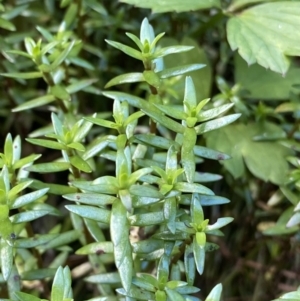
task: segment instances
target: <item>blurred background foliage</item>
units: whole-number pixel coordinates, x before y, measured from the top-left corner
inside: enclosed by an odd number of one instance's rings
[[[163,46],[178,44],[195,46],[192,51],[169,56],[163,61],[166,67],[196,63],[205,64],[205,68],[191,73],[199,98],[212,98],[212,106],[228,103],[235,103],[233,110],[243,116],[234,124],[205,135],[198,143],[229,154],[233,158],[221,164],[207,161],[198,165],[198,170],[222,175],[223,179],[211,185],[215,193],[231,200],[226,206],[215,206],[205,210],[205,215],[212,220],[220,216],[233,216],[235,221],[224,229],[225,236],[216,240],[221,250],[207,254],[205,274],[198,281],[202,296],[207,296],[213,284],[221,282],[223,286],[223,297],[225,301],[254,301],[274,299],[282,293],[296,289],[300,282],[299,213],[300,164],[298,159],[300,132],[300,64],[298,58],[292,58],[290,67],[284,76],[255,64],[249,67],[239,55],[231,50],[227,41],[226,28],[227,17],[214,8],[198,11],[151,14],[151,10],[138,8],[113,0],[62,0],[4,0],[0,5],[0,73],[23,72],[34,69],[34,62],[6,51],[11,49],[25,51],[24,38],[29,37],[36,41],[42,38],[57,40],[75,37],[83,42],[75,48],[76,55],[68,61],[67,81],[71,84],[73,78],[96,79],[93,85],[76,94],[72,108],[80,114],[89,115],[95,112],[110,112],[113,104],[101,95],[105,85],[112,77],[128,72],[141,72],[144,68],[133,59],[106,44],[105,39],[117,41],[126,44],[130,43],[124,32],[138,33],[140,24],[144,17],[148,18],[157,33],[166,32],[166,38],[162,41]],[[11,110],[30,100],[46,94],[47,87],[42,79],[16,80],[1,76],[0,87],[0,109],[1,139],[3,143],[8,132],[14,137],[19,134],[22,139],[38,136],[42,131],[46,133],[50,120],[50,111],[43,106],[21,112]],[[93,297],[93,286],[84,285],[79,280],[86,275],[86,271],[78,271],[77,267],[85,262],[85,257],[62,250],[60,254],[73,271],[75,301]],[[179,103],[184,95],[184,78],[171,78],[166,84],[166,103]],[[69,217],[65,216],[38,220],[32,226],[44,234],[57,224],[65,230],[71,230]],[[23,156],[43,152],[43,163],[56,159],[56,153],[27,143],[23,143]],[[119,85],[116,89],[143,97],[146,93],[147,87],[142,83]],[[44,182],[67,184],[65,177],[61,173],[36,176]],[[45,254],[44,261],[54,267],[57,254],[52,251]],[[64,201],[54,195],[49,202],[63,212]],[[59,30],[64,27],[64,36],[45,36],[44,29],[51,33]],[[92,140],[101,129],[93,128],[88,139]],[[100,175],[104,163],[100,158],[97,166]],[[40,288],[28,284],[27,290],[31,292]]]

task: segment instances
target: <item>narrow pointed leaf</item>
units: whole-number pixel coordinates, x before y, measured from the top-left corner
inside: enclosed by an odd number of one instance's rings
[[[42,139],[32,138],[26,138],[27,141],[33,144],[41,146],[52,149],[61,150],[66,150],[67,148],[66,146],[61,143],[55,141]]]
[[[216,151],[206,147],[195,145],[194,148],[194,154],[200,157],[201,157],[214,160],[226,160],[230,158],[230,156],[221,152]]]
[[[242,114],[234,114],[230,115],[212,120],[201,124],[195,127],[195,129],[198,135],[223,127],[233,122],[238,119],[241,115]]]
[[[27,167],[26,166],[26,170],[31,172],[46,173],[51,173],[63,171],[68,170],[70,167],[70,163],[66,162],[54,162],[50,163],[45,163],[37,164]]]
[[[182,75],[188,73],[192,71],[198,70],[203,68],[206,66],[203,64],[189,64],[191,65],[186,65],[178,67],[176,67],[165,69],[164,70],[157,73],[159,77],[163,79],[168,78],[175,76]]]
[[[107,195],[96,194],[86,193],[74,193],[76,194],[71,194],[63,195],[64,198],[71,201],[74,201],[89,205],[99,206],[103,206],[112,204],[117,198],[113,196]]]
[[[11,206],[11,209],[16,209],[26,205],[32,202],[33,202],[43,196],[47,193],[49,189],[45,188],[40,190],[39,190],[29,193],[28,193],[17,198],[15,200]],[[30,185],[32,182],[31,180]]]
[[[110,211],[105,209],[97,208],[96,208],[92,206],[80,205],[66,205],[65,207],[70,211],[76,214],[85,218],[87,218],[100,222],[104,223],[109,224],[110,220]]]
[[[26,73],[0,73],[0,76],[9,77],[9,78],[22,79],[31,79],[40,78],[42,77],[42,73],[40,72],[28,72]]]
[[[45,95],[40,97],[39,97],[26,102],[12,109],[13,112],[17,112],[34,108],[42,106],[50,103],[54,101],[55,101],[55,97],[52,95]]]
[[[204,270],[205,256],[205,248],[200,246],[197,242],[196,239],[196,237],[194,237],[193,244],[193,250],[196,266],[197,270],[200,275],[202,275]]]
[[[57,237],[58,237],[59,234],[43,234],[45,235],[40,235],[28,238],[18,238],[18,239],[14,241],[14,246],[17,248],[32,248],[45,244],[49,242],[53,239]]]
[[[105,40],[108,44],[120,50],[129,56],[130,56],[139,60],[143,60],[143,57],[141,52],[133,48],[115,41]]]
[[[123,74],[113,78],[105,85],[105,88],[110,88],[108,87],[114,86],[120,84],[128,83],[141,82],[145,81],[144,77],[142,73],[126,73],[128,74]]]
[[[92,170],[90,166],[87,162],[77,155],[73,155],[75,156],[69,157],[70,163],[78,169],[84,172],[88,173],[92,172]]]

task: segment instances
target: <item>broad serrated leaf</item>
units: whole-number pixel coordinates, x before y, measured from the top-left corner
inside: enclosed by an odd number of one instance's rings
[[[245,59],[248,64],[252,64],[256,62],[266,68],[282,74],[287,72],[289,65],[286,55],[300,55],[300,48],[299,44],[294,42],[300,39],[300,32],[296,30],[300,25],[300,21],[299,17],[300,11],[300,3],[296,2],[274,2],[254,6],[243,11],[229,20],[227,24],[227,37],[232,50],[238,49],[241,56]]]
[[[253,175],[265,181],[270,181],[275,184],[282,184],[286,181],[288,172],[288,164],[285,158],[292,152],[287,148],[274,141],[261,142],[253,141],[253,138],[259,134],[271,132],[272,133],[281,132],[280,128],[274,124],[265,122],[266,123],[242,125],[242,124],[230,125],[222,129],[207,134],[207,146],[229,154],[232,158],[230,160],[222,161],[221,162],[230,173],[236,178],[238,178],[244,175],[246,165]]]
[[[220,7],[220,3],[219,0],[208,1],[204,0],[194,1],[196,0],[189,0],[182,2],[182,0],[167,0],[169,1],[153,0],[150,1],[146,0],[121,0],[121,2],[122,2],[143,8],[147,8],[152,9],[153,14],[154,13],[161,13],[174,11],[179,12],[189,11],[194,10],[205,9],[213,7]]]

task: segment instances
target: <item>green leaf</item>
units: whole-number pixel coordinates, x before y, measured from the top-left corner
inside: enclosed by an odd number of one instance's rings
[[[17,161],[13,164],[13,168],[16,169],[20,169],[18,168],[24,167],[29,164],[34,162],[36,160],[40,158],[42,156],[39,154],[32,154],[32,155],[25,157]]]
[[[191,216],[193,223],[201,224],[204,219],[204,215],[200,200],[201,198],[202,197],[198,194],[194,194],[192,195],[191,210]]]
[[[210,1],[200,0],[201,1],[189,0],[183,2],[180,0],[168,0],[167,2],[163,2],[159,0],[153,0],[149,1],[145,0],[121,0],[121,2],[122,2],[133,5],[139,7],[152,9],[153,14],[154,13],[161,13],[174,11],[178,12],[182,12],[194,10],[205,9],[213,7],[220,7],[220,2],[217,0]]]
[[[141,52],[136,50],[133,48],[118,42],[107,40],[105,40],[108,44],[120,50],[129,56],[130,56],[139,60],[143,60],[143,57]]]
[[[45,244],[39,246],[39,249],[44,250],[48,250],[56,248],[61,246],[65,246],[78,239],[81,234],[79,231],[75,230],[71,230],[63,233],[59,233],[59,235],[53,239],[46,243],[43,243]]]
[[[33,179],[33,183],[30,186],[31,188],[36,189],[49,188],[49,189],[48,193],[60,195],[72,193],[74,193],[78,190],[76,188],[58,184],[44,183],[40,181],[36,180]]]
[[[16,209],[26,205],[30,203],[35,201],[46,194],[47,193],[49,189],[45,188],[40,190],[39,190],[29,193],[28,193],[17,198],[16,198],[11,206],[11,209]],[[32,182],[33,181],[30,181],[30,185]]]
[[[76,254],[82,255],[95,254],[99,255],[109,253],[113,253],[113,246],[112,242],[107,242],[107,241],[105,242],[99,242],[91,243],[87,245],[82,247],[76,251]]]
[[[92,283],[103,284],[101,283],[108,284],[120,284],[121,280],[118,272],[113,272],[111,273],[103,273],[95,275],[92,275],[85,278],[85,281]]]
[[[38,235],[33,237],[27,238],[18,238],[18,239],[14,241],[14,246],[17,248],[32,248],[45,244],[49,242],[53,239],[57,237],[58,237],[59,234],[45,234],[41,235]]]
[[[133,265],[131,245],[128,237],[130,227],[127,218],[127,211],[123,204],[119,201],[115,201],[112,206],[111,218],[110,223],[110,229],[111,237],[114,247],[114,251],[115,263],[119,271],[121,279],[122,285],[127,293],[130,289],[132,281],[133,269]]]
[[[194,128],[185,128],[185,130],[183,136],[183,144],[181,150],[181,160],[188,183],[193,183],[195,178],[195,168],[196,168],[194,152],[193,150],[197,140],[197,136],[196,132]]]
[[[126,291],[123,289],[116,289],[117,292],[122,295],[130,297],[134,299],[141,300],[147,300],[145,301],[151,300],[155,300],[155,297],[153,293],[143,290],[137,288],[133,286],[129,289],[131,290]]]
[[[74,201],[90,205],[99,206],[103,206],[112,204],[117,198],[113,196],[107,195],[96,194],[84,193],[74,193],[76,194],[71,194],[63,195],[64,198],[71,201]]]
[[[129,218],[131,225],[136,226],[145,226],[156,225],[162,224],[165,220],[163,212],[159,211],[161,212],[155,212],[140,214],[135,215],[131,215]]]
[[[33,144],[41,146],[52,149],[61,150],[67,150],[67,147],[61,143],[55,141],[42,139],[32,138],[26,138],[27,141]]]
[[[187,245],[185,249],[184,258],[185,273],[187,281],[187,282],[189,285],[193,285],[194,283],[195,278],[196,274],[196,269],[195,260],[193,254],[193,249],[192,245]]]
[[[12,78],[19,79],[29,79],[40,78],[42,77],[42,73],[40,72],[29,72],[25,73],[0,73],[1,76]]]
[[[205,250],[204,246],[200,246],[197,242],[196,240],[196,236],[194,236],[193,242],[192,247],[193,245],[193,252],[195,260],[197,270],[200,275],[202,275],[204,270],[205,256]]]
[[[163,196],[160,192],[153,187],[152,186],[144,185],[132,185],[129,190],[131,194],[142,197],[157,198],[161,199]]]
[[[179,149],[179,144],[173,140],[168,139],[160,136],[158,136],[151,134],[137,134],[133,137],[138,140],[138,143],[142,142],[143,144],[145,143],[149,145],[164,149],[168,149],[172,146],[175,146],[176,149]]]
[[[63,63],[71,51],[74,46],[75,42],[76,41],[71,41],[68,46],[57,56],[51,65],[51,69],[54,70],[62,63]],[[77,8],[77,5],[76,6]]]
[[[228,104],[227,104],[220,106],[219,107],[204,111],[200,111],[200,112],[197,117],[198,121],[202,122],[205,121],[212,119],[227,111],[235,105],[232,103]]]
[[[296,30],[300,25],[300,21],[298,17],[300,13],[300,4],[297,2],[273,2],[254,6],[243,11],[229,20],[227,24],[227,37],[232,50],[238,49],[241,56],[245,59],[248,64],[252,64],[256,62],[266,68],[282,74],[287,72],[289,64],[286,55],[300,55],[300,46],[293,41],[300,39],[300,33]]]
[[[238,119],[241,115],[242,114],[232,114],[227,116],[226,116],[209,121],[206,122],[199,125],[195,127],[195,129],[198,135],[201,134],[206,133],[213,130],[218,129],[227,125],[233,122]]]
[[[221,152],[216,151],[206,147],[195,145],[194,148],[194,154],[200,157],[201,157],[214,160],[226,160],[230,158],[230,156]]]
[[[299,83],[300,72],[300,68],[295,63],[291,62],[291,65],[288,70],[284,77],[282,75],[266,69],[257,64],[249,66],[248,67],[247,63],[236,53],[234,62],[235,70],[235,82],[237,82],[249,93],[245,93],[242,97],[254,99],[271,100],[284,100],[289,99],[291,90],[293,90],[293,85]],[[258,78],[257,74],[261,75]]]
[[[159,43],[163,46],[161,47],[181,44],[182,45],[187,45],[195,47],[191,51],[174,54],[168,57],[168,56],[164,58],[164,66],[165,70],[172,68],[177,68],[178,66],[182,66],[202,63],[206,65],[206,67],[199,70],[195,70],[189,73],[184,74],[191,76],[194,83],[198,83],[195,86],[197,98],[200,99],[205,99],[211,95],[212,73],[211,63],[207,56],[206,51],[202,48],[199,47],[199,42],[188,37],[184,37],[182,41],[178,41],[174,39],[169,38],[165,38]],[[179,78],[176,78],[176,82],[172,84],[172,89],[175,93],[177,99],[181,101],[184,97],[185,77],[183,76]]]
[[[78,169],[87,173],[93,172],[90,166],[87,162],[77,155],[75,155],[70,157],[69,156],[70,163]]]
[[[27,271],[24,271],[21,275],[22,279],[25,280],[36,280],[43,279],[51,277],[51,278],[55,275],[56,269],[52,268],[47,268],[43,269],[39,269]]]
[[[184,129],[184,127],[180,124],[162,114],[158,108],[157,108],[152,104],[148,102],[141,98],[133,96],[132,95],[120,92],[113,92],[109,91],[107,92],[103,92],[103,95],[113,99],[117,98],[120,101],[126,101],[131,105],[140,109],[146,114],[169,129],[174,131],[178,133],[183,133]]]
[[[157,276],[158,284],[158,288],[163,290],[168,280],[169,276],[169,265],[170,263],[169,258],[165,253],[160,259],[157,269]]]
[[[172,54],[180,53],[192,50],[195,47],[191,46],[185,46],[177,45],[175,46],[170,46],[161,48],[156,51],[153,55],[156,58],[163,57]]]
[[[219,284],[215,286],[209,294],[205,300],[206,301],[220,301],[221,297],[222,289],[222,284]]]
[[[115,85],[127,83],[141,82],[145,81],[144,77],[142,73],[126,73],[128,74],[123,74],[115,77],[108,82],[105,86],[105,88],[108,88]]]
[[[118,193],[119,187],[117,186],[108,185],[109,183],[96,184],[92,183],[89,181],[74,181],[73,180],[72,185],[82,190],[84,190],[97,193],[112,194],[114,195]]]
[[[0,259],[1,263],[1,269],[4,280],[7,281],[10,275],[13,265],[13,247],[8,244],[4,239],[1,239]]]
[[[64,87],[60,85],[55,85],[50,87],[50,93],[57,98],[61,100],[70,101],[71,99],[71,97]]]
[[[37,210],[33,211],[29,211],[18,213],[10,217],[11,222],[16,224],[19,223],[23,223],[35,220],[48,214],[49,212],[49,210]]]
[[[22,292],[15,292],[15,296],[17,297],[19,301],[41,301],[41,299],[36,297],[31,294],[27,294]]]
[[[179,182],[174,185],[174,189],[184,192],[191,193],[197,193],[209,195],[214,195],[214,193],[208,188],[202,185],[195,183],[194,183]]]
[[[164,79],[175,76],[181,75],[197,70],[204,68],[207,65],[201,64],[188,64],[190,65],[181,66],[170,68],[165,69],[157,73],[157,74],[160,78]]]
[[[261,133],[272,133],[281,132],[281,128],[274,124],[265,122],[261,124],[251,124],[245,125],[241,124],[231,125],[217,131],[207,134],[206,138],[207,146],[229,154],[233,158],[221,162],[230,173],[236,178],[243,176],[245,172],[245,164],[253,175],[264,181],[270,181],[275,184],[283,184],[286,180],[288,172],[288,164],[285,158],[292,152],[287,148],[274,141],[270,142],[259,142],[253,141],[253,136],[254,137]]]
[[[15,25],[9,21],[1,17],[0,18],[0,28],[1,28],[11,31],[15,31],[16,29]]]
[[[207,228],[208,231],[213,230],[218,229],[225,226],[226,225],[233,221],[233,218],[231,217],[225,217],[221,218],[218,218],[217,222],[212,225],[208,225]]]
[[[69,169],[70,167],[70,163],[66,162],[52,162],[50,163],[46,163],[36,164],[25,168],[26,170],[31,172],[46,173],[50,173],[64,171]]]
[[[16,196],[23,190],[27,188],[28,186],[32,184],[32,181],[26,181],[22,182],[18,184],[11,189],[8,194],[8,201],[11,202],[14,198]]]
[[[26,102],[12,109],[13,112],[17,112],[34,108],[42,106],[50,103],[54,101],[55,101],[55,97],[52,95],[45,95],[40,97],[39,97]]]
[[[66,87],[65,88],[65,89],[67,93],[72,94],[82,90],[90,86],[94,83],[98,81],[98,79],[94,78],[91,79],[87,79],[78,81],[71,82],[73,83]]]
[[[69,289],[67,283],[66,278],[65,280],[65,275],[64,271],[62,267],[59,267],[57,271],[53,280],[52,288],[51,293],[51,301],[60,301],[65,300],[66,297],[69,297],[67,293],[68,289]]]
[[[110,215],[110,211],[105,209],[97,208],[91,206],[81,205],[66,205],[65,207],[70,211],[76,214],[85,218],[87,218],[100,222],[107,224],[109,224],[111,216]]]

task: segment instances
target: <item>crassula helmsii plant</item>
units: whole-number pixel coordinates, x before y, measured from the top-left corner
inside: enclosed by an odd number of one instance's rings
[[[19,112],[47,105],[51,112],[51,124],[32,133],[22,144],[29,143],[55,152],[57,160],[37,164],[40,154],[32,154],[22,157],[20,136],[7,135],[1,157],[1,214],[1,281],[7,284],[7,300],[34,301],[42,300],[61,301],[73,300],[70,269],[65,265],[73,250],[69,245],[76,245],[76,254],[86,256],[90,275],[85,278],[86,284],[93,283],[97,291],[93,300],[150,300],[163,301],[200,300],[197,294],[200,289],[195,283],[196,275],[205,273],[205,254],[218,248],[213,237],[222,235],[221,228],[232,221],[232,217],[221,217],[214,221],[206,219],[203,206],[216,206],[228,203],[229,199],[217,195],[204,184],[221,179],[215,174],[198,171],[197,164],[205,160],[225,160],[230,156],[198,144],[198,137],[233,122],[239,117],[239,113],[224,115],[234,104],[223,104],[217,107],[209,106],[209,99],[198,99],[193,81],[188,75],[185,80],[184,96],[180,103],[173,105],[168,93],[172,92],[172,85],[170,81],[189,72],[205,67],[202,63],[164,68],[164,56],[192,50],[191,46],[175,46],[163,47],[157,46],[165,33],[154,36],[154,30],[145,18],[141,25],[140,38],[131,33],[125,34],[136,44],[134,48],[115,41],[106,40],[109,45],[140,61],[143,72],[128,73],[115,77],[107,83],[106,87],[127,83],[140,82],[148,87],[144,99],[129,93],[108,91],[102,92],[109,102],[113,102],[112,112],[95,112],[86,117],[78,111],[77,93],[85,89],[93,90],[94,79],[80,79],[73,75],[74,66],[79,65],[89,69],[89,64],[78,56],[84,43],[66,29],[68,25],[64,21],[55,35],[44,28],[38,27],[42,38],[36,41],[28,37],[24,39],[25,50],[7,50],[7,56],[20,56],[27,60],[30,67],[27,71],[2,73],[2,76],[21,81],[39,78],[46,87],[46,93],[18,105],[13,111]],[[32,222],[39,218],[46,220],[52,215],[57,216],[63,214],[49,202],[51,195],[58,195],[67,200],[65,218],[69,221],[64,225],[55,225],[45,234],[34,228]],[[61,182],[53,183],[41,180],[36,174],[51,174],[64,171],[65,178]],[[222,285],[218,283],[207,297],[206,301],[220,301]],[[43,261],[51,251],[55,253],[53,260],[46,265]],[[39,289],[29,286],[26,281],[33,281]],[[48,279],[54,277],[51,290],[48,286]]]

